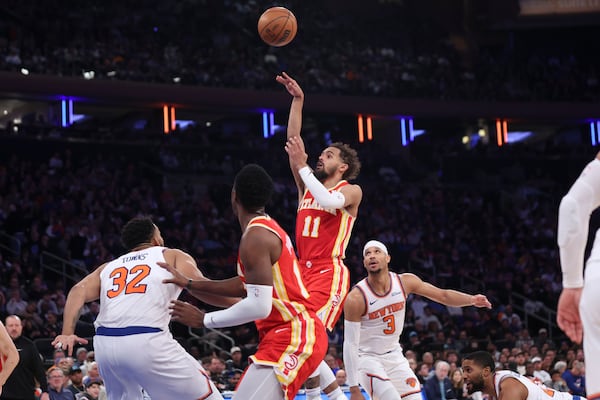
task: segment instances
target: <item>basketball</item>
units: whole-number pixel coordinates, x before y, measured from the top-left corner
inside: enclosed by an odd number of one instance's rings
[[[296,18],[292,12],[286,8],[282,7],[272,7],[263,12],[258,21],[258,31],[259,35],[264,42],[271,46],[278,47],[284,46],[290,43],[294,38],[297,32],[297,22]]]

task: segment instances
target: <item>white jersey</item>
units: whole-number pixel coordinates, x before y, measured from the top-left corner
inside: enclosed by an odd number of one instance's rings
[[[391,284],[388,292],[382,296],[376,295],[371,288],[366,278],[357,283],[356,286],[362,293],[365,301],[366,309],[365,313],[361,318],[359,349],[359,354],[383,354],[388,353],[394,350],[401,350],[399,341],[403,328],[405,316],[406,295],[398,274],[389,271]]]
[[[160,261],[165,262],[163,252],[167,248],[156,246],[125,254],[108,263],[100,274],[101,287],[100,298],[100,311],[95,323],[96,327],[120,328],[131,326],[139,326],[159,328],[167,332],[170,320],[169,303],[177,298],[182,290],[179,286],[172,284],[164,284],[162,280],[173,277],[168,271],[156,264]]]
[[[541,383],[536,382],[529,378],[512,371],[504,370],[502,371],[496,371],[494,377],[495,389],[497,394],[500,394],[500,385],[503,380],[513,378],[519,381],[527,388],[528,392],[527,400],[567,400],[578,399],[585,400],[583,397],[575,396],[565,392],[561,392],[547,387]]]

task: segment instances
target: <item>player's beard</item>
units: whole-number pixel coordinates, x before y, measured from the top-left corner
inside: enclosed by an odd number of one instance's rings
[[[483,377],[484,376],[480,375],[477,380],[471,379],[470,378],[469,383],[467,386],[469,395],[470,394],[480,391],[483,391],[484,385]]]
[[[321,182],[325,181],[330,175],[326,170],[324,166],[320,169],[318,169],[314,171],[314,176]]]

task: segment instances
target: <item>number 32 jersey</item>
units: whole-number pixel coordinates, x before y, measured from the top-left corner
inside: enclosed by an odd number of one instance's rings
[[[384,354],[400,348],[399,339],[402,332],[405,318],[406,295],[398,274],[389,271],[391,283],[390,288],[387,293],[381,296],[376,294],[370,286],[366,278],[358,282],[356,286],[361,292],[364,298],[366,307],[366,312],[361,318],[361,322],[359,348],[359,353],[380,354]]]
[[[165,262],[163,252],[167,248],[155,246],[125,254],[108,263],[100,274],[101,289],[100,294],[100,311],[95,323],[96,327],[100,326],[113,328],[117,327],[138,326],[154,327],[167,330],[170,320],[169,303],[177,298],[183,289],[174,284],[164,284],[162,280],[173,277],[168,271],[156,264],[160,261]]]

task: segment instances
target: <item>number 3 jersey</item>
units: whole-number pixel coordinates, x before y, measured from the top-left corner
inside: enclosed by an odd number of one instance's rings
[[[132,326],[140,326],[160,328],[167,331],[170,320],[169,306],[171,301],[177,298],[183,289],[174,284],[164,284],[162,280],[173,277],[168,271],[156,264],[165,261],[163,254],[164,247],[155,246],[125,254],[108,263],[100,274],[100,311],[95,323],[96,328],[100,326],[114,328]]]
[[[306,189],[298,208],[296,224],[296,244],[299,260],[309,260],[339,258],[344,258],[346,249],[349,241],[355,219],[344,209],[324,209],[316,200],[310,191]],[[342,180],[328,191],[338,191],[344,186],[350,184],[346,181]]]
[[[399,338],[404,326],[406,298],[405,292],[398,274],[389,271],[391,284],[387,293],[381,296],[376,294],[370,286],[366,278],[358,282],[356,286],[361,292],[364,298],[366,307],[366,312],[361,318],[361,322],[359,348],[359,353],[380,354],[388,353],[394,350],[400,349]]]

